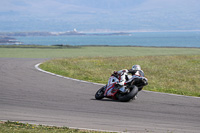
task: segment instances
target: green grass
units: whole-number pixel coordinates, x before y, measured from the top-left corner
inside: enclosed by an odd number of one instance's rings
[[[5,122],[1,122],[0,120],[0,133],[106,133],[104,132],[91,131],[75,129],[70,129],[66,127],[47,126],[40,125],[36,125],[25,123],[27,124],[16,122],[11,122],[9,121]]]
[[[89,81],[94,82],[102,83],[106,83],[109,76],[113,70],[119,70],[125,68],[130,68],[134,64],[140,64],[145,72],[149,80],[149,85],[144,89],[155,91],[171,93],[194,96],[200,96],[199,92],[200,88],[199,77],[200,68],[199,64],[200,64],[200,48],[164,48],[142,47],[109,47],[97,46],[93,47],[89,46],[81,47],[62,47],[62,48],[51,46],[35,46],[34,48],[30,47],[26,48],[20,46],[17,48],[4,48],[0,47],[0,57],[17,58],[64,58],[50,61],[41,66],[43,69],[66,76]]]
[[[58,47],[46,46],[42,47],[38,46],[23,47],[21,46],[16,48],[12,47],[7,48],[0,45],[0,58],[60,58],[58,59],[54,59],[46,62],[40,66],[42,69],[65,76],[88,81],[106,84],[109,77],[111,73],[115,70],[119,70],[125,68],[130,68],[134,64],[140,64],[145,73],[145,74],[149,81],[149,85],[143,89],[154,91],[163,92],[200,97],[200,49],[196,48],[163,48],[141,47],[103,47],[99,46],[93,47]],[[37,125],[24,124],[16,122],[11,122],[0,122],[0,133],[8,133],[12,132],[19,133],[43,132],[41,133],[62,132],[75,132],[79,133],[84,132],[90,132],[88,131],[82,131],[75,129],[73,130],[66,127],[56,127]]]
[[[149,81],[149,85],[144,88],[147,90],[178,94],[192,96],[196,96],[200,97],[200,55],[178,55],[174,56],[136,56],[114,57],[90,57],[68,58],[54,59],[43,63],[40,67],[45,70],[62,75],[69,77],[98,83],[102,83],[106,84],[109,77],[114,70],[119,70],[125,68],[129,69],[135,64],[140,64],[145,73],[145,74]]]
[[[163,55],[200,55],[200,49],[196,48],[162,48],[142,47],[105,47],[97,46],[95,47],[91,47],[63,48],[54,48],[56,49],[45,47],[47,48],[1,48],[0,46],[0,57],[9,58],[51,58],[70,57],[95,57],[99,56],[103,57],[124,56],[149,56],[154,55],[152,56]]]

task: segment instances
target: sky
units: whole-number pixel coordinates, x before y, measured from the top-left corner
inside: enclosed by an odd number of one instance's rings
[[[75,27],[78,31],[93,32],[120,31],[162,31],[179,30],[183,31],[190,30],[200,30],[200,0],[1,0],[0,5],[0,32],[21,31],[49,31],[60,32],[73,30]]]

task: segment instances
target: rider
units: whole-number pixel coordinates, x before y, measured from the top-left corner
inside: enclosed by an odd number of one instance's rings
[[[141,69],[140,65],[133,65],[131,69],[129,70],[125,69],[118,71],[114,71],[112,75],[110,76],[116,76],[114,77],[118,78],[119,82],[116,84],[120,86],[120,89],[119,89],[122,93],[126,93],[126,90],[124,86],[126,81],[130,80],[128,78],[128,73],[131,73],[132,75],[139,76],[144,76],[143,71]],[[108,94],[106,95],[110,95],[112,94]],[[111,90],[110,93],[112,93]]]

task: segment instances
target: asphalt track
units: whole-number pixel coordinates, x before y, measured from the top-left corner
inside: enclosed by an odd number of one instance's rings
[[[94,99],[94,93],[102,86],[93,84],[76,81],[55,76],[45,73],[43,73],[35,69],[35,64],[42,62],[46,59],[26,59],[4,58],[0,58],[0,120],[5,120],[18,121],[28,123],[51,125],[73,127],[93,129],[116,131],[139,132],[152,132],[167,133],[171,132],[176,133],[200,133],[200,99],[198,98],[180,96],[149,92],[143,91],[138,94],[138,99],[127,103],[118,102],[107,99],[98,101]]]

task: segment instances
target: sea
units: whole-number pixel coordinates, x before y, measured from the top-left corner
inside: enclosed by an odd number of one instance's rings
[[[85,35],[57,36],[34,36],[18,37],[14,37],[19,41],[24,43],[22,44],[26,44],[33,45],[31,44],[38,45],[70,45],[75,46],[92,45],[96,45],[94,46],[100,45],[105,46],[103,45],[116,46],[134,46],[155,47],[195,47],[200,48],[200,31],[194,31],[192,32],[134,32],[128,35],[106,35],[102,34],[96,35],[89,34]]]

